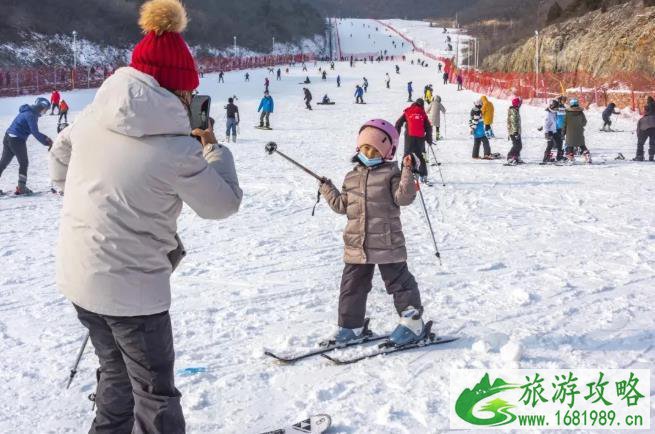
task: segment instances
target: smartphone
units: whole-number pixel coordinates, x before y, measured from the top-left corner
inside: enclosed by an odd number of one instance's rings
[[[191,126],[192,130],[198,128],[205,130],[209,128],[210,112],[211,100],[210,96],[204,95],[195,95],[192,100],[190,109],[191,113]]]

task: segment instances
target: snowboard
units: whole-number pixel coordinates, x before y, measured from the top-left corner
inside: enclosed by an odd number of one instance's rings
[[[331,425],[331,416],[324,414],[317,415],[311,416],[309,418],[286,427],[271,431],[265,432],[261,434],[295,434],[299,433],[314,434],[319,434],[323,433],[329,429]]]
[[[273,130],[272,128],[268,127],[255,126],[254,128],[264,130]]]
[[[320,102],[316,104],[319,105],[333,105],[337,104],[335,102],[331,102],[327,103]]]

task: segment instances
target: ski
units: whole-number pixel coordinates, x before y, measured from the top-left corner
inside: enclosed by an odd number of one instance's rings
[[[351,358],[341,358],[335,357],[325,354],[320,355],[338,365],[344,365],[356,363],[360,361],[376,357],[410,350],[418,348],[423,348],[436,345],[440,345],[452,342],[458,340],[458,337],[450,336],[437,336],[430,332],[429,330],[432,326],[432,321],[430,321],[425,325],[428,328],[428,337],[418,342],[402,346],[394,346],[391,344],[386,342],[379,345],[378,350],[375,352],[364,355]]]
[[[254,127],[254,128],[262,130],[273,130],[273,129],[269,127],[255,126]]]
[[[339,349],[343,349],[388,339],[390,335],[374,335],[368,328],[369,319],[367,318],[364,325],[363,338],[359,340],[353,341],[346,344],[338,345],[331,343],[321,346],[317,349],[289,356],[285,356],[277,354],[270,350],[266,350],[264,354],[277,360],[283,363],[291,364],[301,360],[320,355]]]
[[[296,433],[317,434],[321,434],[328,430],[331,425],[331,417],[326,414],[318,414],[320,415],[315,415],[287,427],[262,433],[263,434],[291,434]]]

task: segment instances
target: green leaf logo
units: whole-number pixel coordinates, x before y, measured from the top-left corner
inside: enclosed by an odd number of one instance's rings
[[[473,389],[465,389],[458,398],[455,405],[455,409],[458,416],[465,421],[474,425],[485,426],[499,426],[511,423],[516,419],[516,415],[508,411],[515,406],[499,398],[493,399],[477,410],[483,412],[488,412],[492,414],[490,418],[478,418],[473,413],[475,406],[483,400],[504,391],[519,388],[519,385],[507,383],[501,378],[496,379],[492,385],[489,379],[489,374],[487,373]]]

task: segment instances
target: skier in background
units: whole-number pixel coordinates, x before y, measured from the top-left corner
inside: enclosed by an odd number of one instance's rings
[[[307,88],[303,88],[304,96],[304,100],[306,105],[306,109],[311,110],[312,110],[311,103],[312,99],[312,95],[309,89]]]
[[[602,113],[602,118],[604,122],[603,126],[601,131],[608,132],[612,132],[611,125],[612,125],[611,116],[620,114],[620,112],[616,110],[616,104],[611,101]]]
[[[276,80],[279,81],[281,80],[281,72],[282,72],[280,68],[278,68],[276,72]]]
[[[261,112],[260,121],[259,128],[270,128],[270,120],[269,122],[270,115],[274,110],[274,101],[270,94],[266,90],[258,108],[258,112]]]
[[[461,73],[458,73],[456,80],[457,80],[457,86],[458,86],[457,90],[459,91],[463,90],[463,77]]]
[[[61,97],[60,94],[57,89],[53,89],[53,90],[50,97],[51,110],[50,115],[54,115],[54,109],[57,108],[59,114],[60,110],[59,105]]]
[[[362,87],[363,87],[365,93],[367,92],[368,86],[369,85],[368,81],[366,77],[363,77],[363,83]]]
[[[224,83],[224,72],[222,71],[219,72],[218,83]]]
[[[484,150],[484,154],[482,158],[488,160],[492,159],[489,141],[485,133],[483,118],[481,109],[483,104],[481,100],[477,100],[474,105],[474,108],[471,110],[469,124],[471,134],[474,138],[474,142],[472,156],[473,159],[480,159],[479,153],[480,151],[480,145],[483,145]]]
[[[269,91],[270,82],[268,78],[269,77],[265,77],[265,83],[264,81],[265,87],[265,91]]]
[[[579,100],[574,98],[570,102],[570,107],[566,111],[564,126],[563,132],[564,132],[566,147],[566,155],[569,161],[573,163],[576,148],[580,148],[581,152],[587,163],[591,164],[592,162],[590,153],[586,145],[584,131],[587,121],[583,108],[579,106]]]
[[[515,165],[522,164],[523,162],[520,157],[521,149],[522,151],[521,124],[520,108],[522,104],[521,98],[514,98],[508,112],[507,125],[509,138],[511,139],[512,147],[507,156],[507,161],[509,165]]]
[[[386,74],[385,82],[386,84],[386,88],[389,89],[390,89],[390,80],[391,82],[390,76],[387,72]]]
[[[413,88],[411,80],[407,85],[408,98],[408,102],[412,102],[413,101],[412,98]]]
[[[495,110],[493,103],[490,102],[486,96],[482,96],[481,100],[483,104],[482,109],[483,120],[485,128],[485,132],[488,138],[494,138],[495,136],[493,131],[492,126],[494,120],[494,116]]]
[[[444,85],[447,85],[449,80],[449,73],[446,71],[445,71],[442,76]]]
[[[557,122],[558,118],[559,102],[558,100],[552,100],[546,111],[546,116],[544,125],[545,135],[547,141],[547,145],[542,162],[547,163],[564,160],[561,136],[561,130],[558,126]],[[551,153],[553,148],[555,148],[557,153],[555,159],[552,158]]]
[[[250,75],[249,73],[245,73],[245,81],[248,82],[250,81]]]
[[[426,336],[426,329],[422,319],[423,308],[417,282],[407,267],[407,253],[400,220],[400,207],[409,205],[415,200],[416,194],[412,172],[413,162],[410,154],[403,158],[401,170],[393,160],[399,141],[399,134],[389,122],[380,119],[367,122],[360,128],[355,155],[352,160],[355,166],[345,177],[343,190],[339,191],[329,179],[322,179],[320,191],[333,211],[349,217],[344,235],[345,249],[344,260],[346,264],[342,275],[338,311],[338,332],[326,343],[340,345],[359,340],[366,336],[365,323],[367,297],[372,287],[372,281],[376,265],[380,271],[388,293],[392,295],[399,322],[389,339],[390,343],[397,346],[418,342]],[[376,234],[388,233],[386,240]]]
[[[356,85],[356,88],[354,96],[356,97],[356,104],[364,104],[363,95],[364,95],[364,91],[363,89],[360,85]]]
[[[431,103],[428,108],[427,112],[432,125],[435,129],[435,140],[441,140],[440,130],[441,122],[441,113],[446,114],[446,107],[442,104],[442,100],[440,96],[436,95]]]
[[[69,107],[65,100],[62,99],[60,102],[58,124],[62,124],[62,119],[63,117],[65,123],[68,123],[67,116],[69,109]]]
[[[655,104],[648,103],[644,109],[644,116],[638,121],[637,128],[637,137],[638,139],[636,156],[633,161],[644,161],[644,147],[646,140],[649,140],[649,161],[654,161],[655,157]]]
[[[240,117],[239,113],[238,108],[234,103],[234,98],[228,98],[228,103],[225,107],[226,111],[226,142],[230,142],[230,135],[232,135],[232,141],[236,144],[237,138],[237,126],[240,122]]]
[[[337,84],[337,87],[340,87],[341,85],[341,80],[340,75],[338,75],[336,80]]]
[[[420,181],[429,185],[426,152],[426,141],[432,143],[432,128],[428,117],[424,108],[424,101],[420,97],[406,109],[394,125],[399,134],[404,124],[405,126],[405,138],[404,156],[412,154],[418,158],[419,162],[419,169]]]
[[[29,161],[26,141],[31,134],[41,143],[49,148],[52,146],[52,140],[48,137],[40,132],[38,126],[39,117],[45,115],[50,107],[50,103],[46,98],[38,97],[33,105],[22,105],[19,109],[19,113],[15,118],[4,135],[2,156],[0,158],[0,177],[11,161],[16,157],[19,164],[19,172],[18,183],[15,192],[16,195],[29,195],[33,193],[26,185],[27,181],[27,174]]]

